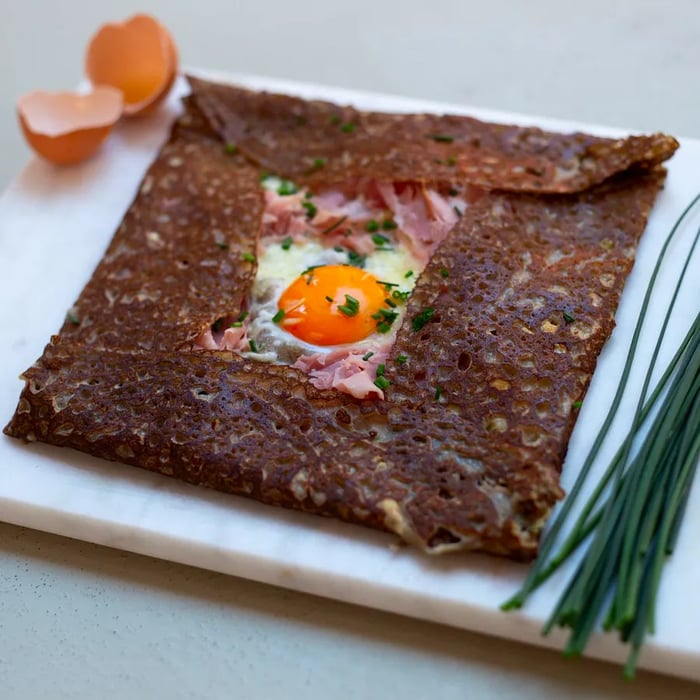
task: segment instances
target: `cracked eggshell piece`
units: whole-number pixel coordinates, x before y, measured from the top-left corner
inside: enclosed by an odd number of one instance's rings
[[[137,14],[123,22],[104,24],[89,42],[85,60],[85,68],[88,79],[94,86],[109,85],[122,91],[124,100],[124,116],[140,115],[151,110],[167,95],[177,74],[178,56],[172,36],[165,27],[152,16],[144,14]]]
[[[122,114],[123,106],[122,92],[114,88],[102,85],[89,93],[35,91],[19,97],[17,104],[18,117],[26,140],[36,153],[55,164],[66,165],[80,162],[92,156],[98,149]]]

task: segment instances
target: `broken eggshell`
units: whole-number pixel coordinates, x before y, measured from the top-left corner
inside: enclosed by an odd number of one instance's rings
[[[88,46],[85,63],[87,76],[93,85],[109,85],[122,91],[124,99],[124,115],[131,116],[142,114],[150,110],[167,95],[176,77],[178,62],[177,52],[171,35],[163,25],[150,15],[138,14],[123,22],[104,24],[92,38]]]
[[[27,141],[36,153],[54,163],[64,165],[76,163],[86,159],[94,154],[121,116],[123,108],[123,94],[113,87],[97,87],[90,93],[34,91],[18,98],[17,111],[21,127]]]

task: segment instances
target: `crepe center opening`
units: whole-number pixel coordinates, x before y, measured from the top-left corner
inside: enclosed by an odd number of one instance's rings
[[[382,371],[404,317],[406,301],[432,253],[460,217],[466,205],[465,193],[456,189],[442,191],[417,183],[361,181],[310,192],[277,177],[264,178],[265,202],[262,234],[258,243],[256,276],[245,310],[238,316],[218,319],[196,340],[196,347],[212,350],[230,350],[260,361],[293,366],[307,373],[317,388],[340,390],[360,398],[384,398]]]

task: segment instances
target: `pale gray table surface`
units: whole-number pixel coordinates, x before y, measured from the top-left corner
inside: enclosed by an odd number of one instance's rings
[[[700,685],[641,672],[633,685],[623,682],[618,668],[589,660],[566,661],[558,654],[11,526],[0,524],[0,696],[3,700],[51,698],[366,698],[672,698],[700,698]],[[185,64],[303,80],[647,130],[699,137],[700,1],[658,2],[647,0],[565,2],[561,0],[389,2],[377,0],[254,2],[227,0],[164,0],[157,2],[114,0],[0,0],[0,189],[6,185],[28,156],[15,122],[14,101],[19,94],[37,88],[71,88],[80,79],[85,41],[101,22],[146,10],[158,15],[175,34]]]

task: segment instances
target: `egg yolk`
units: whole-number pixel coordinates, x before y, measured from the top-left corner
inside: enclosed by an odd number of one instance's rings
[[[364,339],[377,328],[377,318],[372,318],[383,306],[387,293],[375,276],[358,268],[344,265],[327,265],[308,270],[295,280],[281,295],[278,302],[278,308],[285,313],[280,322],[280,327],[302,340],[311,344],[326,346],[354,342]]]

